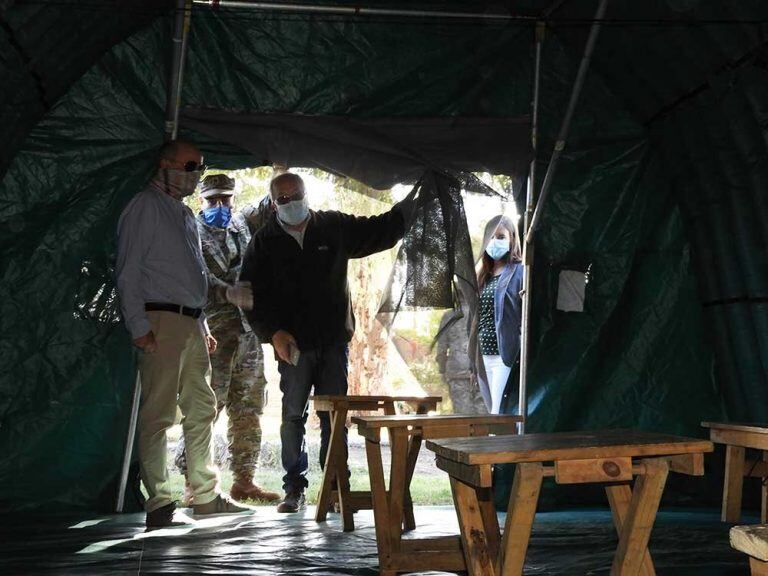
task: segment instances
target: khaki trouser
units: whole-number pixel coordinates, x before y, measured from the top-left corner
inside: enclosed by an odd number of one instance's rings
[[[217,474],[212,462],[212,428],[216,413],[216,398],[210,386],[211,368],[205,340],[200,322],[190,317],[170,312],[152,311],[147,313],[157,344],[155,353],[140,353],[139,366],[141,375],[142,399],[138,420],[139,454],[142,480],[149,495],[145,507],[148,512],[171,503],[172,499],[166,461],[167,447],[166,431],[173,425],[177,403],[183,415],[182,424],[186,441],[189,483],[193,491],[195,504],[204,504],[214,500],[217,494]]]

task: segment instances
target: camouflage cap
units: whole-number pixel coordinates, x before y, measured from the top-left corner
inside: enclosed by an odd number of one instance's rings
[[[203,199],[216,196],[231,196],[235,194],[235,180],[224,174],[207,175],[202,181],[200,185],[200,193]]]

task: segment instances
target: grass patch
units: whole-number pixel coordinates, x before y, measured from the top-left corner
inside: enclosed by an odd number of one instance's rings
[[[452,505],[452,498],[448,476],[421,476],[415,475],[411,484],[411,493],[415,505]],[[257,470],[254,480],[260,487],[282,493],[282,480],[283,472],[276,470]],[[370,490],[367,468],[353,467],[350,482],[352,491]],[[180,502],[184,501],[183,491],[184,485],[184,479],[182,474],[174,471],[169,474],[173,498]],[[316,504],[321,478],[319,473],[314,474],[310,473],[310,484],[306,494],[308,504]],[[233,481],[231,471],[222,471],[220,483],[223,490],[228,493]],[[252,504],[268,505],[262,502],[248,502]]]
[[[418,468],[412,480],[411,493],[415,505],[449,505],[453,503],[448,475],[434,468],[434,473],[420,473]],[[282,478],[284,473],[281,464],[279,439],[271,438],[263,439],[258,467],[254,476],[254,482],[263,488],[282,494]],[[366,458],[362,446],[358,443],[350,443],[349,464],[352,474],[349,487],[354,491],[370,490],[369,477]],[[318,462],[319,448],[319,439],[314,435],[307,438],[306,450],[308,455],[309,469],[308,475],[309,485],[306,495],[308,504],[316,504],[322,473]],[[229,463],[225,439],[216,438],[216,463],[220,470],[220,486],[225,493],[230,491],[233,481],[232,473],[228,469]],[[173,464],[174,449],[170,448],[168,457],[169,465],[169,477],[173,499],[184,503],[184,477]],[[383,455],[385,466],[385,477],[388,481],[389,452],[387,447]],[[248,502],[257,505],[268,505],[263,502]],[[422,458],[431,456],[422,454]]]

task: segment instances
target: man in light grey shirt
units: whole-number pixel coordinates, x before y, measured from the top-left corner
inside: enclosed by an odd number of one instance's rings
[[[184,417],[182,421],[186,440],[188,477],[194,496],[194,514],[199,515],[242,512],[248,510],[218,492],[216,472],[212,462],[211,449],[212,428],[216,413],[216,398],[210,386],[211,371],[209,353],[215,350],[216,342],[209,333],[203,312],[207,297],[206,269],[194,214],[180,200],[194,192],[204,168],[200,151],[192,143],[177,141],[163,146],[158,172],[147,189],[138,193],[122,212],[118,225],[117,283],[123,316],[134,343],[140,350],[139,362],[142,390],[138,426],[138,446],[142,480],[149,495],[146,505],[148,530],[190,521],[174,514],[175,503],[172,499],[166,462],[166,432],[173,424],[178,404]]]

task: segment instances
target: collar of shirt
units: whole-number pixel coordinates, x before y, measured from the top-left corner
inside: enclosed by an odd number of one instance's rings
[[[303,251],[303,246],[304,238],[307,227],[309,223],[301,230],[295,230],[290,228],[276,215],[276,219],[280,227],[295,240]],[[309,217],[311,218],[311,214]]]

